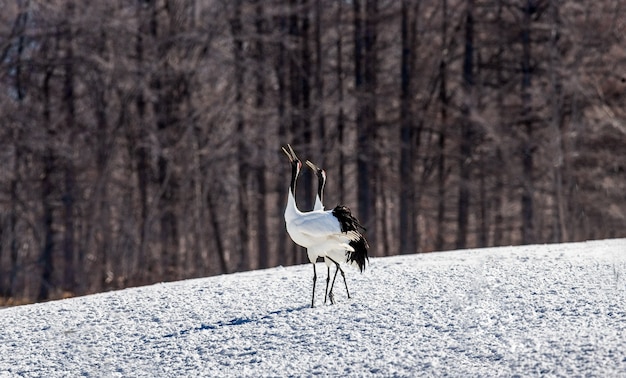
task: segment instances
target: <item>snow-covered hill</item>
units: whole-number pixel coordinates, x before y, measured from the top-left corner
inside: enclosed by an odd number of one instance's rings
[[[92,376],[101,377],[256,376],[512,376],[562,375],[626,376],[626,239],[579,243],[470,250],[372,259],[364,275],[349,267],[346,272],[353,299],[347,299],[341,283],[335,287],[337,305],[322,305],[326,267],[318,264],[318,308],[309,308],[312,271],[310,265],[270,269],[143,287],[59,301],[0,310],[0,377],[26,376],[47,377]]]

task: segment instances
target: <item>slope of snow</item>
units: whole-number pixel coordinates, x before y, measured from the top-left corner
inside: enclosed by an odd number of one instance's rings
[[[443,376],[578,375],[613,376],[626,374],[626,238],[592,242],[470,250],[372,259],[364,275],[348,267],[346,274],[353,299],[347,299],[342,281],[335,286],[336,305],[322,305],[326,271],[324,264],[318,264],[317,308],[309,308],[312,273],[311,265],[270,269],[150,286],[0,310],[0,377],[26,376],[45,377],[87,376],[106,377],[230,376]]]

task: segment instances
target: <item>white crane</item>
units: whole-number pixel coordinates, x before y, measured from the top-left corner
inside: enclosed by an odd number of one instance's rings
[[[318,257],[328,257],[332,259],[332,256],[328,256],[329,251],[342,251],[346,262],[357,264],[361,271],[364,269],[367,256],[368,243],[359,231],[360,224],[351,214],[350,210],[344,206],[338,206],[334,209],[329,211],[321,210],[315,210],[308,212],[301,212],[297,207],[295,199],[296,182],[302,168],[302,164],[289,144],[288,149],[282,148],[289,159],[292,167],[292,174],[287,204],[284,215],[287,231],[294,242],[299,245],[306,248],[309,260],[313,265],[314,274],[311,307],[315,305],[315,287],[317,278],[315,264]]]
[[[346,263],[349,255],[345,250],[337,250],[327,251],[324,257],[324,261],[327,267],[327,276],[324,303],[326,303],[328,297],[333,305],[335,303],[333,291],[335,281],[338,272],[341,272],[346,290],[348,299],[351,298],[348,288],[344,272],[339,263]],[[305,162],[315,173],[318,179],[318,189],[315,202],[314,211],[324,211],[323,198],[323,192],[327,177],[325,171],[308,160]],[[337,267],[329,290],[330,274],[330,268],[333,264]],[[355,219],[357,225],[359,221]],[[364,267],[360,269],[362,271]]]

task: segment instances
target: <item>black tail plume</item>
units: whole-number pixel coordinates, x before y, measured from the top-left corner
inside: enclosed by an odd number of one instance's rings
[[[369,246],[361,231],[365,231],[365,229],[355,217],[351,214],[351,210],[347,206],[338,205],[333,209],[332,214],[339,220],[341,231],[345,233],[350,232],[355,232],[359,234],[359,239],[350,241],[349,244],[354,250],[354,252],[348,251],[346,253],[348,263],[356,263],[362,273],[365,268],[366,262],[369,262],[368,253]]]
[[[355,241],[350,241],[349,245],[354,248],[354,252],[346,252],[347,256],[347,262],[351,264],[356,263],[360,271],[363,272],[365,268],[366,262],[369,262],[368,254],[368,250],[369,246],[365,238],[361,234],[361,238]]]

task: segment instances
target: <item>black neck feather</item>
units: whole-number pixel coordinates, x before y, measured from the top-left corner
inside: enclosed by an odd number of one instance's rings
[[[295,196],[296,182],[298,174],[298,164],[299,163],[295,162],[293,163],[292,164],[292,176],[290,185],[290,189],[293,195]]]
[[[323,203],[323,192],[325,183],[325,179],[323,174],[320,172],[322,171],[318,171],[317,175],[318,177],[318,195],[319,197],[321,202]]]

